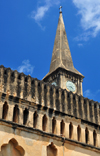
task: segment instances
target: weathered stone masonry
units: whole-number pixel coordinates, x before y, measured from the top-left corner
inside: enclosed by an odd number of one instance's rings
[[[17,71],[13,71],[9,68],[4,68],[4,66],[0,66],[0,119],[2,119],[8,121],[14,122],[20,125],[26,125],[24,126],[35,128],[48,133],[55,134],[55,135],[67,138],[74,140],[91,145],[95,146],[99,148],[100,146],[100,108],[100,104],[98,103],[78,95],[71,92],[67,92],[67,91],[44,82],[25,75],[22,73],[18,73]],[[81,135],[82,132],[82,137]]]

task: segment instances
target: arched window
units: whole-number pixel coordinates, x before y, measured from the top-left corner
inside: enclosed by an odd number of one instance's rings
[[[96,146],[97,142],[97,134],[95,130],[93,132],[93,145]]]
[[[5,142],[1,147],[0,154],[0,156],[9,156],[7,155],[12,156],[24,156],[25,155],[25,151],[18,143],[13,137],[11,140],[10,139],[8,143]]]
[[[69,138],[72,139],[73,133],[73,126],[71,122],[69,125]]]
[[[57,156],[57,150],[53,143],[52,143],[48,146],[47,147],[47,156]]]
[[[19,110],[18,105],[15,105],[13,112],[13,122],[14,122],[18,123],[19,121]]]
[[[36,128],[37,126],[38,115],[37,112],[35,112],[33,118],[34,123],[33,121],[33,127]]]
[[[60,131],[61,135],[64,135],[65,125],[64,121],[62,120],[60,124]]]
[[[7,117],[8,109],[8,105],[6,101],[3,106],[2,119],[6,119]]]
[[[42,130],[45,131],[46,131],[47,125],[47,119],[46,115],[44,115],[42,121]]]
[[[77,138],[79,142],[81,139],[81,128],[78,124],[77,131]]]
[[[52,122],[52,133],[55,134],[56,134],[56,121],[55,117],[53,117]]]
[[[89,132],[87,127],[86,126],[85,133],[85,141],[87,145],[89,141]]]
[[[29,112],[27,108],[26,107],[23,113],[23,124],[26,125],[27,124],[28,116]]]

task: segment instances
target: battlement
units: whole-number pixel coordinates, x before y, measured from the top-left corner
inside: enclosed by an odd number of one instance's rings
[[[82,96],[77,95],[72,93],[50,84],[31,77],[30,75],[27,76],[23,73],[19,73],[15,70],[16,71],[13,71],[9,68],[5,68],[2,64],[0,67],[0,92],[9,95],[32,102],[38,105],[40,105],[44,107],[50,108],[52,109],[60,112],[73,117],[88,121],[89,122],[94,123],[100,125],[100,105],[99,103],[89,99]]]

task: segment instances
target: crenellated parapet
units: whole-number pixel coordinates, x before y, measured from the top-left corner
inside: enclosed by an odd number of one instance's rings
[[[10,96],[18,98],[22,100],[25,100],[32,103],[32,102],[43,107],[51,108],[52,109],[67,115],[70,116],[80,119],[85,120],[92,123],[99,124],[100,126],[100,105],[99,103],[89,99],[82,96],[80,96],[71,92],[69,92],[58,87],[31,77],[30,75],[26,76],[24,73],[20,73],[15,70],[16,71],[13,71],[9,68],[5,68],[5,67],[1,65],[0,68],[0,92],[5,94],[6,95],[5,99],[8,96]]]

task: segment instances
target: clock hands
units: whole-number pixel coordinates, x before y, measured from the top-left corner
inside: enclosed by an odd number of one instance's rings
[[[75,84],[73,82],[69,81],[67,81],[66,86],[68,90],[74,92],[76,89]]]

